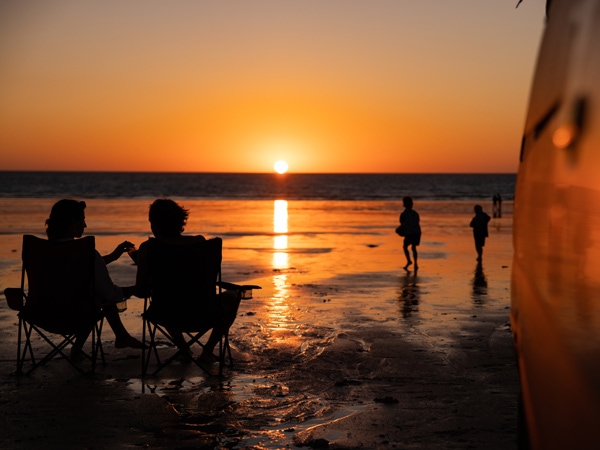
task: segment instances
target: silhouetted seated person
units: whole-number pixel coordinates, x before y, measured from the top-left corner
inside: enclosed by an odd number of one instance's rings
[[[205,328],[212,331],[199,358],[200,362],[209,363],[217,360],[213,352],[216,345],[227,332],[235,320],[239,304],[239,292],[234,290],[226,291],[213,297],[209,303],[201,299],[187,299],[174,280],[169,289],[168,304],[151,301],[147,314],[151,317],[158,317],[175,343],[188,359],[192,357],[191,351],[186,346],[182,332],[182,326]],[[149,212],[149,220],[154,237],[141,244],[137,253],[134,257],[138,266],[136,285],[136,295],[142,297],[150,296],[151,277],[148,256],[154,241],[175,246],[195,244],[205,242],[205,238],[200,235],[182,235],[189,212],[171,199],[158,199],[151,204]],[[176,270],[169,266],[168,261],[162,261],[162,266],[167,266],[165,270]],[[181,278],[181,273],[173,273],[173,279]],[[206,289],[216,290],[216,285],[212,283]]]
[[[135,348],[142,348],[143,344],[128,333],[121,321],[116,304],[133,295],[135,286],[121,287],[115,285],[111,279],[106,265],[116,260],[134,244],[125,241],[118,245],[113,252],[105,256],[101,256],[97,251],[94,267],[95,273],[94,288],[97,305],[102,309],[109,324],[115,335],[115,347],[120,348],[130,347]],[[54,204],[49,217],[46,221],[46,233],[50,241],[58,242],[72,240],[81,237],[86,227],[85,216],[85,202],[68,199],[63,199]],[[81,350],[92,328],[88,332],[76,335],[76,341],[71,350],[72,356],[76,358],[81,355]]]

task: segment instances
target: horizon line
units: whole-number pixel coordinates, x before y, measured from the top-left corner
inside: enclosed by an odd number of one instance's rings
[[[288,175],[516,175],[518,171],[510,172],[491,172],[487,171],[479,172],[470,171],[466,172],[368,172],[295,172],[289,171],[285,173],[281,174],[274,172],[236,172],[214,171],[147,171],[125,170],[51,170],[29,169],[0,169],[0,173],[96,173],[103,173],[107,174],[124,173],[155,174],[196,174],[251,175],[272,175],[280,177],[284,177]]]

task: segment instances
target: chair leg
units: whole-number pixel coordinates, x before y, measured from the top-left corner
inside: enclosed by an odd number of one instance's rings
[[[177,346],[175,339],[169,333],[165,328],[157,324],[144,320],[143,323],[143,330],[142,341],[144,344],[149,343],[148,350],[143,350],[142,357],[142,379],[148,374],[148,370],[152,353],[154,353],[157,362],[157,366],[152,375],[156,375],[163,369],[176,359],[183,353],[181,349],[177,347],[177,351],[164,361],[160,360],[156,344],[156,332],[159,331],[169,341]],[[219,368],[219,376],[223,375],[223,368],[227,358],[229,361],[229,368],[233,367],[233,359],[228,337],[228,332],[219,341],[219,350],[218,354]],[[186,348],[191,349],[194,344],[197,344],[204,349],[203,343],[199,341],[206,331],[196,333],[184,332],[187,337],[185,341]],[[203,366],[199,360],[193,359],[192,361],[209,376],[213,376],[210,370]]]
[[[228,332],[222,336],[219,342],[219,376],[222,376],[223,372],[223,367],[227,358],[230,360],[228,365],[230,369],[233,368],[233,359],[230,345],[228,336]]]
[[[68,344],[74,344],[74,335],[62,335],[63,339],[60,343],[56,344],[49,339],[45,334],[34,325],[31,325],[37,334],[45,340],[47,344],[51,346],[53,349],[27,372],[30,373],[37,367],[45,364],[51,360],[57,355],[59,354],[73,367],[82,374],[86,372],[74,362],[72,358],[63,351]]]
[[[37,367],[44,365],[60,354],[69,364],[82,374],[86,373],[84,369],[77,364],[65,351],[69,344],[73,345],[75,342],[75,335],[59,335],[63,338],[60,342],[56,343],[49,338],[44,332],[35,325],[21,319],[19,327],[17,348],[18,352],[17,359],[17,374],[22,375],[28,375],[34,371]],[[105,363],[104,354],[101,342],[101,335],[102,323],[93,325],[91,341],[92,348],[91,355],[84,353],[84,357],[91,360],[91,373],[95,373],[96,363],[98,353],[100,353],[102,358],[103,363]],[[36,359],[33,347],[32,338],[34,331],[51,349],[44,357],[39,360]],[[31,367],[24,373],[23,368],[26,360],[31,361]]]
[[[225,336],[225,347],[228,355],[229,361],[229,367],[232,368],[233,368],[233,359],[230,344],[228,334],[228,332]]]
[[[145,347],[148,341],[148,348],[142,349],[142,377],[145,377],[147,374],[148,368],[153,351],[158,364],[160,364],[158,353],[156,347],[155,336],[156,330],[153,328],[151,323],[144,319],[143,322],[143,332],[142,341]],[[146,332],[148,336],[148,340],[146,337]]]
[[[98,329],[95,323],[92,329],[92,333],[91,340],[92,338],[91,346],[92,344],[91,365],[92,363],[91,373],[93,374],[95,373],[97,357],[99,351],[98,346],[101,346]]]
[[[24,363],[26,359],[26,355],[29,354],[29,360],[31,361],[32,367],[27,373],[30,373],[33,368],[37,367],[33,350],[31,342],[32,326],[23,320],[22,323],[22,329],[25,336],[25,342],[23,343],[23,347],[20,351],[20,367],[18,367],[18,374],[23,374],[22,370]]]
[[[143,316],[142,327],[142,365],[141,369],[142,385],[142,392],[144,392],[144,378],[146,374],[146,368],[147,370],[146,361],[146,330],[147,322],[145,318]]]
[[[95,367],[96,369],[98,355],[100,355],[101,360],[104,367],[106,364],[105,355],[103,350],[102,341],[101,337],[103,328],[104,319],[103,317],[93,325],[92,330],[91,343],[92,347],[91,356],[92,369],[91,372],[95,374]]]
[[[153,353],[154,353],[157,363],[160,364],[160,361],[155,339],[156,330],[152,328],[152,324],[143,317],[142,341],[144,348],[142,348],[142,363],[141,374],[142,394],[146,393],[146,381],[145,381],[148,371],[149,364]],[[152,388],[149,389],[153,392]]]
[[[181,350],[178,349],[177,352],[168,358],[163,362],[161,362],[158,355],[158,351],[155,344],[155,354],[157,361],[157,367],[153,374],[153,375],[157,375],[161,370],[167,366],[173,361],[181,354]],[[155,339],[157,330],[166,337],[173,343],[173,339],[165,329],[154,323],[153,330],[153,338]]]
[[[18,329],[17,351],[17,365],[16,374],[19,375],[22,373],[22,367],[21,350],[22,328],[22,320],[19,316]]]
[[[161,362],[156,343],[156,334],[157,328],[161,333],[165,334],[166,332],[156,325],[146,321],[146,325],[143,330],[142,342],[145,344],[149,342],[147,349],[143,349],[142,358],[142,375],[143,377],[147,375],[149,364],[153,353],[156,360],[158,368],[152,373],[155,375],[171,361]],[[146,331],[148,334],[148,340],[146,340]]]
[[[224,343],[224,338],[223,335],[219,341],[219,376],[221,377],[223,374],[223,368],[225,357]]]

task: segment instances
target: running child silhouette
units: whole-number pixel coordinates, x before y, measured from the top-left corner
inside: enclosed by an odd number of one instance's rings
[[[418,270],[418,265],[417,261],[418,257],[417,247],[420,243],[421,237],[420,218],[419,214],[413,209],[413,199],[409,196],[404,196],[403,201],[404,211],[401,213],[399,218],[400,224],[403,229],[404,238],[403,249],[407,262],[403,269],[408,270],[413,263],[410,256],[409,247],[410,245],[412,251],[412,255],[414,260],[414,270]]]

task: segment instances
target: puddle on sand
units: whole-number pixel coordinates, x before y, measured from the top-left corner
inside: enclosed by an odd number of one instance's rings
[[[186,444],[190,438],[194,445],[208,445],[212,448],[229,448],[258,446],[262,448],[275,448],[290,447],[315,427],[347,417],[353,413],[342,399],[331,399],[326,391],[347,375],[333,371],[323,379],[323,369],[315,368],[313,363],[322,357],[323,351],[337,339],[338,331],[331,326],[300,321],[294,316],[306,313],[291,301],[284,305],[276,300],[253,315],[239,317],[237,323],[238,337],[233,340],[235,368],[225,371],[224,378],[206,377],[199,371],[188,373],[186,368],[176,366],[177,373],[168,372],[145,380],[144,392],[162,397],[182,419],[171,431],[174,436],[186,436]],[[139,395],[142,391],[142,380],[134,378],[127,380],[129,388]],[[156,430],[162,434],[166,430]]]
[[[347,418],[366,407],[362,404],[350,405],[327,401],[306,390],[291,389],[285,383],[276,381],[271,375],[236,374],[226,381],[202,377],[183,379],[161,379],[158,384],[147,386],[146,392],[162,397],[181,418],[181,422],[168,432],[184,437],[189,444],[196,439],[204,445],[208,442],[216,448],[299,448],[309,441],[315,429]],[[141,379],[131,379],[127,381],[129,388],[138,393],[142,390]],[[332,431],[325,438],[331,441],[341,438]],[[107,382],[120,381],[112,379]]]

